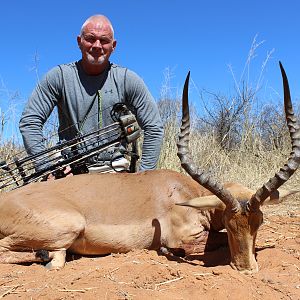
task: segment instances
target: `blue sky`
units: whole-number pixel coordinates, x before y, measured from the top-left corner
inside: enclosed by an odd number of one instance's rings
[[[5,111],[8,97],[17,92],[17,106],[20,110],[37,82],[37,76],[42,77],[49,69],[58,64],[80,59],[80,54],[76,41],[76,37],[84,20],[92,14],[105,14],[110,18],[114,26],[116,39],[118,43],[116,51],[111,58],[112,61],[135,71],[143,78],[155,98],[159,98],[164,78],[164,70],[169,67],[172,76],[170,85],[175,93],[182,88],[187,71],[191,69],[191,76],[194,84],[191,88],[192,101],[197,101],[197,93],[195,87],[225,94],[233,89],[233,80],[227,64],[232,66],[237,78],[241,75],[253,39],[257,34],[257,42],[264,41],[257,49],[256,56],[251,63],[250,76],[253,83],[257,80],[263,62],[270,51],[274,50],[267,64],[264,74],[264,95],[267,101],[276,98],[276,92],[282,94],[278,61],[281,60],[288,74],[293,99],[300,99],[300,40],[299,36],[300,24],[300,2],[296,0],[276,1],[260,0],[243,1],[239,0],[211,0],[207,1],[195,0],[146,0],[115,0],[103,1],[89,0],[83,1],[59,0],[44,1],[38,0],[1,1],[0,24],[2,29],[0,53],[0,107]],[[38,57],[38,64],[34,61]]]

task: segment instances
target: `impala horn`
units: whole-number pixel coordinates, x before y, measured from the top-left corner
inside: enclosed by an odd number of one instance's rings
[[[182,121],[180,130],[179,139],[177,143],[178,151],[177,155],[180,159],[183,169],[196,181],[210,191],[222,201],[226,206],[228,208],[236,212],[240,210],[240,205],[238,201],[233,197],[229,191],[225,189],[222,185],[211,178],[208,173],[201,169],[197,167],[191,158],[189,151],[189,145],[190,123],[189,109],[188,96],[188,89],[190,73],[189,71],[185,81],[182,98]]]
[[[300,162],[300,132],[299,125],[294,114],[290,95],[290,91],[287,77],[284,69],[280,61],[279,63],[282,76],[284,93],[284,105],[287,124],[291,140],[292,151],[288,160],[286,164],[281,168],[279,172],[260,188],[256,192],[249,201],[248,206],[248,210],[256,210],[268,197],[282,185],[292,176],[299,166]]]

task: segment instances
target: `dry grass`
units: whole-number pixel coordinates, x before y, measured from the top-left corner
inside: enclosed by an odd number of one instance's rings
[[[288,137],[281,149],[263,150],[262,143],[258,138],[254,141],[252,147],[244,147],[242,146],[238,149],[230,151],[223,150],[214,138],[212,134],[202,134],[192,133],[190,139],[190,151],[193,159],[196,164],[203,169],[209,171],[214,178],[221,182],[227,182],[229,181],[238,182],[250,188],[257,189],[265,183],[278,172],[281,167],[285,164],[289,156],[291,149]],[[163,147],[159,163],[159,168],[173,169],[182,172],[177,154],[176,140],[175,136],[178,136],[179,128],[173,123],[169,123],[166,128]],[[276,207],[276,211],[281,210],[286,206],[286,211],[292,210],[300,210],[300,204],[299,197],[294,196],[287,202]],[[299,188],[300,171],[298,170],[284,186],[284,188],[295,189]]]

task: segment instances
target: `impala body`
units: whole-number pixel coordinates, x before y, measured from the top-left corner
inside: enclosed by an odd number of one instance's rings
[[[162,246],[169,248],[181,249],[185,250],[186,254],[204,252],[209,231],[218,231],[225,228],[223,218],[225,205],[218,202],[217,198],[190,177],[170,170],[157,170],[131,174],[84,174],[54,181],[35,183],[1,195],[0,206],[0,232],[3,238],[0,242],[0,263],[14,263],[47,260],[47,257],[40,257],[36,250],[50,250],[49,260],[54,258],[47,267],[63,267],[65,250],[82,255],[98,255],[121,252],[127,252],[133,249],[158,249]],[[203,200],[203,204],[208,206],[200,210],[194,208],[174,205],[198,197]],[[225,184],[232,193],[238,194],[243,198],[253,193],[239,184]],[[210,208],[211,204],[211,200],[216,202],[216,208]],[[260,225],[262,214],[258,211],[257,216]],[[223,240],[215,242],[222,244]],[[254,237],[250,237],[251,244]],[[256,266],[255,259],[252,263]]]
[[[295,171],[300,164],[299,129],[293,116],[286,75],[281,65],[285,95],[285,105],[287,121],[291,136],[293,150],[287,164],[256,192],[236,183],[219,184],[202,170],[196,167],[189,154],[188,146],[189,128],[188,91],[188,75],[183,94],[183,110],[182,125],[178,143],[178,155],[184,168],[190,176],[167,170],[148,171],[134,174],[90,174],[80,175],[54,181],[35,183],[7,193],[0,195],[0,263],[14,263],[40,261],[48,261],[47,268],[64,267],[66,251],[86,255],[100,255],[115,252],[125,252],[135,249],[158,249],[162,246],[173,249],[184,249],[186,253],[203,252],[208,241],[208,232],[216,232],[226,228],[231,255],[231,266],[239,271],[254,272],[259,269],[255,258],[255,242],[257,231],[263,220],[263,215],[260,207],[271,199],[278,200],[281,195],[286,196],[293,192],[278,189]],[[221,243],[216,234],[216,244]]]

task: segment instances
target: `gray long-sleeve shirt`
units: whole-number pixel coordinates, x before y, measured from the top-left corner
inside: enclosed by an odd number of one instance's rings
[[[163,136],[163,127],[156,103],[147,88],[142,79],[135,73],[127,69],[111,63],[108,68],[102,73],[96,76],[87,75],[82,68],[80,62],[59,65],[50,70],[34,90],[26,106],[21,118],[19,126],[23,138],[25,149],[30,156],[38,153],[45,149],[43,134],[43,126],[53,109],[57,106],[58,110],[59,124],[59,140],[69,140],[75,137],[78,132],[85,133],[89,132],[98,128],[100,120],[100,126],[104,127],[112,123],[110,112],[114,104],[120,102],[125,103],[134,110],[138,122],[144,133],[144,137],[140,170],[155,169],[158,160]]]

